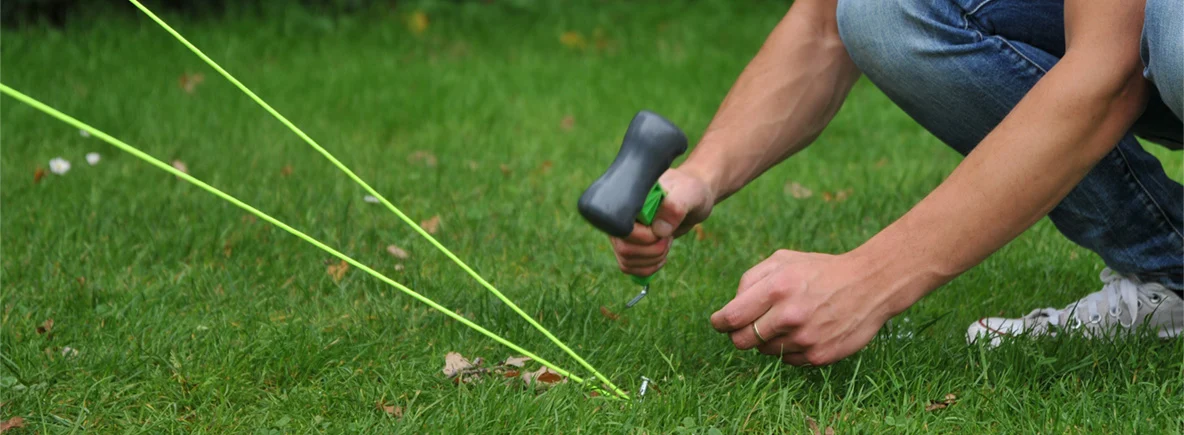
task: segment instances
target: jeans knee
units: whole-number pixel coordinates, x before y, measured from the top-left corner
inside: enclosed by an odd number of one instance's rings
[[[942,9],[953,5],[939,0],[839,0],[836,13],[839,34],[849,55],[859,68],[874,81],[881,77],[888,79],[923,63],[928,51],[941,45],[940,34],[933,31],[934,26],[943,27],[940,23],[948,20],[949,11]]]
[[[1184,8],[1184,4],[1177,0],[1147,0],[1146,5],[1144,26],[1142,38],[1142,54],[1145,67],[1144,73],[1145,77],[1155,83],[1163,100],[1178,118],[1184,115],[1184,92],[1181,85],[1184,81]]]

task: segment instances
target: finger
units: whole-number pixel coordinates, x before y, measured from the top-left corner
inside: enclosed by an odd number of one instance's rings
[[[788,335],[790,328],[782,323],[776,309],[771,309],[762,315],[747,327],[738,329],[730,334],[734,345],[739,349],[744,350],[758,347],[775,342],[788,345],[791,341]],[[779,349],[776,345],[769,349]],[[779,354],[778,351],[772,354]]]
[[[625,267],[620,268],[624,273],[635,276],[643,277],[647,277],[654,274],[663,267],[665,263],[665,259],[661,259],[663,260],[655,265],[637,268]]]
[[[653,244],[660,241],[661,237],[656,236],[651,228],[637,222],[634,222],[634,227],[631,233],[623,239],[631,244],[644,245]]]
[[[618,239],[614,239],[612,243],[614,251],[622,258],[627,259],[637,258],[642,259],[649,259],[658,258],[666,255],[669,250],[672,239],[662,239],[652,244],[644,245],[634,244]]]
[[[782,360],[784,363],[796,366],[811,366],[807,359],[805,353],[797,352],[794,353],[789,353],[782,356]]]
[[[750,325],[760,316],[770,309],[779,290],[776,286],[775,274],[768,274],[759,282],[751,286],[745,292],[739,292],[733,300],[711,316],[711,323],[716,330],[722,332],[731,332]]]
[[[659,256],[660,257],[648,258],[626,258],[621,262],[621,266],[633,269],[650,267],[651,266],[655,266],[665,261],[665,257]]]
[[[805,349],[797,345],[789,338],[788,334],[777,337],[755,347],[763,354],[777,356],[785,356],[791,354],[804,352]]]
[[[688,208],[678,199],[682,197],[673,191],[670,191],[665,200],[660,204],[654,220],[651,225],[654,235],[658,237],[673,237],[675,231],[686,218]]]
[[[777,270],[780,265],[779,262],[770,258],[759,263],[744,273],[741,278],[738,287],[737,294],[744,292],[762,280],[771,273]]]

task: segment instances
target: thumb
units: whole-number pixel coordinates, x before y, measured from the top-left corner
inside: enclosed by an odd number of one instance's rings
[[[661,203],[651,226],[654,236],[661,238],[673,237],[675,231],[681,224],[686,217],[687,211],[687,207],[680,202],[678,196],[667,196],[667,198]]]

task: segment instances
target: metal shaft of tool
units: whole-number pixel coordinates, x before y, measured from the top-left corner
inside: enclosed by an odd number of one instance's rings
[[[647,295],[649,286],[643,286],[642,291],[632,299],[626,303],[626,308],[630,308],[636,304]]]

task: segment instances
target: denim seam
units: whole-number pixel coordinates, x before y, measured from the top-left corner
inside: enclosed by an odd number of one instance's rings
[[[1179,228],[1176,228],[1166,217],[1167,214],[1156,200],[1148,194],[1146,188],[1131,167],[1125,153],[1121,147],[1116,147],[1122,163],[1126,170],[1124,171],[1137,187],[1141,193],[1140,198],[1149,204],[1149,211],[1152,211],[1158,218],[1160,225],[1168,227],[1176,234],[1178,242],[1184,240],[1184,235]],[[1184,242],[1179,244],[1184,246]]]

